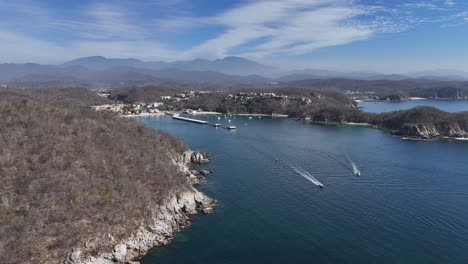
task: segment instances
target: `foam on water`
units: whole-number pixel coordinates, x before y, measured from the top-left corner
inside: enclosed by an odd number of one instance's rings
[[[304,177],[304,178],[308,180],[317,186],[322,187],[323,187],[323,184],[319,181],[313,176],[301,168],[297,166],[293,165],[291,165],[291,168],[298,174]]]
[[[353,171],[354,174],[359,176],[361,174],[359,168],[358,170],[357,166],[354,161],[350,161]]]

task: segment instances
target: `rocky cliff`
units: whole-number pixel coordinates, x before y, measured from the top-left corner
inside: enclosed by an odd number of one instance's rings
[[[407,136],[420,138],[427,139],[439,138],[444,137],[468,137],[468,131],[464,130],[458,123],[453,123],[446,122],[434,124],[430,123],[426,124],[404,124],[398,132],[398,134]]]
[[[152,214],[147,220],[139,225],[139,228],[130,233],[124,239],[117,239],[111,236],[108,237],[115,245],[113,252],[101,252],[95,255],[83,254],[84,251],[89,252],[89,248],[93,248],[99,241],[90,242],[86,244],[87,249],[73,248],[68,251],[64,264],[90,264],[123,263],[139,263],[138,259],[147,253],[150,249],[168,244],[177,232],[186,227],[191,223],[191,216],[199,212],[208,213],[212,212],[212,208],[216,205],[216,201],[208,197],[191,186],[187,188],[171,195],[165,199],[159,206],[153,209]],[[173,161],[186,176],[187,174],[187,180],[193,184],[197,184],[200,176],[195,176],[190,168],[190,164],[197,163],[205,163],[209,161],[204,154],[199,152],[186,151],[179,157]]]

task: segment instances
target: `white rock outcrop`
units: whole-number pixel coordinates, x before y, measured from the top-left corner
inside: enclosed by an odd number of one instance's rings
[[[69,249],[64,264],[99,264],[122,263],[138,263],[137,259],[147,253],[150,249],[168,244],[177,232],[190,224],[190,216],[198,212],[211,213],[216,201],[206,196],[191,186],[189,186],[178,192],[163,200],[162,205],[154,209],[151,219],[141,224],[139,228],[120,241],[115,241],[115,246],[113,251],[108,253],[104,253],[97,256],[91,256],[83,254],[80,248]],[[202,154],[198,152],[187,151],[175,161],[178,165],[179,169],[187,175],[187,180],[193,184],[193,182],[189,177],[193,175],[190,171],[188,164],[192,162],[194,155],[197,159],[206,160]],[[116,240],[110,236],[111,241]]]

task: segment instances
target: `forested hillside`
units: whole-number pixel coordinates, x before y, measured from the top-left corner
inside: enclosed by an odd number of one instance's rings
[[[88,251],[111,251],[113,239],[117,241],[146,219],[166,195],[184,190],[188,186],[186,178],[172,160],[188,148],[178,139],[162,132],[151,129],[130,120],[122,119],[110,114],[94,112],[86,107],[33,98],[23,94],[1,91],[0,96],[0,247],[1,263],[57,263],[65,258],[67,248],[79,246]]]

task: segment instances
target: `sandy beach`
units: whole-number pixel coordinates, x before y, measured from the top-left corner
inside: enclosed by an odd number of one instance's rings
[[[368,127],[372,126],[371,124],[367,123],[362,123],[348,122],[343,123],[346,125],[359,126],[368,126]]]
[[[288,117],[288,115],[278,115],[262,114],[231,114],[234,116],[244,116],[261,117]]]
[[[120,117],[136,117],[151,116],[160,116],[165,115],[164,113],[160,112],[156,113],[143,113],[135,115],[120,115]]]
[[[193,112],[192,115],[222,115],[222,113],[218,112],[202,111],[195,111],[197,112]]]

